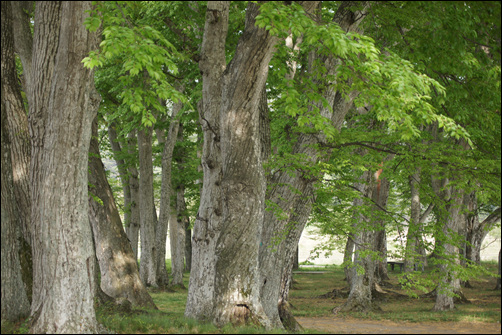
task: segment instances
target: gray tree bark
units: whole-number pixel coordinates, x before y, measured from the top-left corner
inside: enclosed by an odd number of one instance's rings
[[[179,268],[178,242],[177,244],[178,232],[176,211],[176,205],[173,206],[171,199],[175,193],[172,184],[172,168],[173,152],[177,139],[179,124],[177,117],[182,107],[182,103],[175,103],[173,107],[170,126],[168,131],[167,140],[165,140],[162,156],[162,180],[161,191],[160,214],[156,232],[157,244],[157,272],[158,284],[162,286],[168,286],[169,283],[165,260],[166,258],[166,241],[168,225],[170,231],[171,257],[172,265],[173,283],[179,284],[181,280],[183,271],[183,265]],[[182,249],[184,250],[184,235],[183,238],[183,245]]]
[[[131,196],[130,209],[130,222],[126,230],[126,233],[131,244],[135,260],[138,260],[138,248],[140,224],[140,209],[139,186],[139,174],[135,163],[131,162],[128,167],[129,177],[129,184]],[[127,152],[133,157],[137,155],[136,146],[136,139],[135,132],[133,131],[128,134],[127,145],[128,147]]]
[[[208,2],[201,54],[199,65],[203,77],[202,100],[198,105],[199,115],[204,137],[201,161],[203,172],[203,184],[199,209],[194,225],[192,240],[192,264],[185,316],[201,320],[212,320],[214,315],[215,265],[215,248],[219,234],[222,217],[221,181],[222,171],[220,145],[220,118],[222,83],[222,75],[226,67],[225,54],[225,43],[228,30],[229,1]]]
[[[15,73],[14,48],[10,2],[1,2],[1,19],[2,51],[1,66],[1,214],[1,320],[16,321],[30,314],[30,306],[22,278],[18,244],[21,239],[21,223],[19,209],[24,209],[18,207],[19,202],[15,199],[14,190],[13,169],[11,151],[11,142],[7,125],[7,110],[15,108],[15,103],[21,103],[17,108],[22,107],[22,102],[19,90],[13,85],[17,85]]]
[[[410,272],[414,271],[418,251],[417,240],[419,232],[420,222],[420,215],[421,211],[420,206],[420,193],[419,189],[420,179],[420,171],[418,168],[416,172],[409,176],[409,183],[411,191],[411,209],[410,220],[407,234],[406,247],[404,261],[404,272]]]
[[[152,149],[152,127],[138,130],[138,136],[139,162],[140,168],[139,191],[140,227],[141,247],[140,274],[141,279],[146,286],[158,287],[157,276],[156,254],[157,250],[156,245],[156,238],[154,214],[153,176]]]
[[[32,81],[29,85],[30,134],[32,139],[32,157],[30,169],[32,209],[31,217],[32,223],[34,280],[31,313],[31,333],[81,333],[98,331],[94,308],[94,262],[95,256],[88,217],[87,180],[88,152],[91,133],[91,123],[96,114],[100,99],[94,87],[93,73],[82,66],[81,60],[98,45],[98,34],[90,33],[85,29],[84,21],[91,9],[91,2],[41,2],[36,4],[32,70]]]
[[[13,11],[19,12],[20,3],[15,3],[12,9],[11,3],[1,3],[4,6],[2,24],[2,93],[7,121],[5,126],[8,131],[10,143],[14,197],[18,208],[17,221],[21,234],[18,245],[19,251],[19,260],[21,264],[21,272],[27,295],[31,300],[33,270],[32,265],[31,238],[31,205],[29,179],[29,170],[31,155],[31,146],[28,125],[28,120],[16,71],[14,51],[15,42],[14,37],[14,30],[21,22],[13,23]],[[32,42],[30,33],[28,42]]]
[[[98,141],[98,127],[96,117],[92,125],[92,135],[90,147],[89,168],[89,193],[89,219],[93,233],[97,257],[101,274],[100,285],[104,293],[114,298],[125,298],[134,306],[157,308],[140,279],[138,266],[133,254],[131,246],[124,231],[119,213],[116,207],[112,191],[106,178],[104,166],[101,160]]]

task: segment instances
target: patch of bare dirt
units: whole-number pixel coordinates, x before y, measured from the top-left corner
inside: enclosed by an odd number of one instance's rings
[[[399,323],[385,320],[364,320],[355,318],[331,316],[329,317],[317,317],[313,318],[305,317],[295,317],[301,326],[306,329],[312,329],[329,333],[354,334],[501,334],[501,323],[482,323],[454,322],[420,323],[403,322]]]

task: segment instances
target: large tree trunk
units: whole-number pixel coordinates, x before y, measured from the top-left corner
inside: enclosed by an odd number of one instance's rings
[[[113,194],[106,178],[104,167],[100,157],[99,146],[97,138],[98,134],[97,118],[95,118],[92,128],[89,163],[89,184],[92,185],[89,190],[89,219],[93,231],[96,253],[101,273],[100,284],[102,291],[113,298],[126,298],[132,305],[146,307],[157,308],[140,279],[137,262],[134,258],[130,244],[123,228],[120,216],[114,201]]]
[[[14,187],[11,152],[11,142],[7,125],[7,117],[8,109],[22,108],[22,102],[15,74],[15,67],[13,41],[12,20],[10,2],[1,2],[2,49],[1,68],[1,169],[1,281],[1,320],[16,321],[21,318],[28,316],[30,312],[30,306],[22,278],[19,256],[19,241],[21,241],[21,218],[19,204],[14,195]]]
[[[222,168],[220,148],[220,118],[222,83],[222,76],[226,66],[225,55],[225,44],[228,28],[229,1],[208,2],[201,54],[201,60],[199,64],[203,79],[202,88],[202,100],[198,105],[199,115],[204,137],[201,164],[203,168],[203,184],[199,209],[194,225],[192,241],[192,262],[185,316],[201,320],[212,320],[214,313],[215,267],[215,247],[219,234],[222,217],[221,180]]]
[[[259,6],[250,2],[246,12],[246,24],[243,36],[240,40],[235,54],[224,74],[224,82],[222,95],[221,122],[222,189],[223,205],[221,228],[216,248],[215,315],[216,323],[222,325],[230,322],[235,324],[254,323],[269,328],[271,324],[263,309],[260,299],[260,274],[258,269],[260,237],[262,228],[265,203],[266,180],[262,164],[261,139],[259,132],[259,104],[267,76],[269,64],[277,38],[270,35],[266,30],[255,26],[255,18],[259,13]]]
[[[2,92],[4,113],[6,113],[6,121],[5,126],[8,131],[10,142],[12,175],[13,179],[13,188],[15,200],[18,210],[16,218],[21,234],[18,245],[19,251],[19,260],[21,264],[21,272],[29,300],[32,294],[32,276],[31,225],[31,205],[29,179],[29,170],[31,154],[31,146],[28,125],[28,120],[23,101],[16,71],[14,51],[14,28],[21,22],[13,23],[12,11],[20,12],[23,5],[17,1],[11,9],[11,3],[3,2],[2,19]],[[31,33],[28,40],[31,42]],[[27,22],[27,18],[22,18]]]
[[[140,272],[140,277],[145,285],[150,286],[157,287],[156,246],[156,242],[153,195],[153,179],[152,146],[152,128],[145,128],[138,132],[139,163],[140,167],[139,194],[141,251]]]
[[[36,4],[33,55],[33,81],[29,84],[30,134],[32,138],[32,157],[30,170],[32,209],[33,262],[34,274],[33,297],[31,312],[31,333],[73,333],[98,332],[94,308],[94,262],[95,256],[88,216],[87,182],[88,152],[91,133],[91,124],[96,114],[100,99],[94,87],[93,72],[84,68],[81,62],[88,52],[97,47],[98,35],[85,30],[84,21],[91,9],[91,2],[41,2]]]

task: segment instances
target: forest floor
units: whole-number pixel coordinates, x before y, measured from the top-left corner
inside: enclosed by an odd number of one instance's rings
[[[412,298],[405,294],[398,282],[400,270],[389,271],[390,280],[382,287],[382,293],[378,295],[376,302],[381,309],[379,312],[363,313],[356,312],[332,314],[332,309],[344,303],[348,296],[348,287],[343,278],[343,271],[318,268],[318,272],[311,268],[293,273],[294,282],[290,295],[290,302],[292,306],[292,311],[300,325],[308,332],[312,330],[327,333],[356,334],[501,334],[501,292],[493,290],[496,282],[496,278],[485,276],[470,281],[472,288],[463,288],[462,291],[469,301],[465,303],[457,302],[455,310],[447,312],[432,312],[435,298],[431,297]],[[496,271],[496,262],[488,265],[492,272]]]

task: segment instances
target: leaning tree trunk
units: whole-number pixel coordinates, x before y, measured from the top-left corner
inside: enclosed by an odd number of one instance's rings
[[[275,327],[287,327],[292,330],[297,329],[297,324],[293,320],[291,312],[287,310],[287,298],[289,286],[284,284],[291,280],[290,275],[293,262],[288,256],[294,251],[310,213],[314,199],[314,183],[318,176],[309,176],[301,171],[296,171],[295,175],[290,175],[290,171],[277,171],[271,182],[272,186],[267,195],[267,201],[274,203],[284,215],[276,216],[271,210],[265,213],[260,251],[260,266],[262,291],[261,296],[265,311]],[[347,100],[339,92],[328,89],[322,93],[328,105],[332,107],[333,113],[319,102],[312,102],[312,106],[316,105],[322,115],[331,120],[335,128],[340,128],[356,94],[351,92]],[[299,134],[298,139],[293,148],[293,153],[308,157],[309,164],[317,161],[320,157],[314,148],[323,136],[308,134]],[[332,19],[346,31],[355,31],[362,20],[355,20],[358,15],[350,10],[353,3],[343,2]],[[325,65],[328,70],[327,76],[335,75],[339,60],[332,56],[327,56],[310,53],[309,58],[309,65],[319,62]],[[304,8],[308,13],[317,6],[314,2],[303,2]]]
[[[81,61],[89,52],[97,47],[98,35],[85,30],[84,22],[91,8],[91,2],[41,2],[36,4],[32,71],[34,80],[29,85],[30,132],[32,140],[32,157],[30,170],[32,209],[33,262],[34,274],[33,297],[31,312],[31,333],[75,333],[98,332],[94,308],[94,262],[95,256],[88,216],[87,182],[88,152],[91,134],[91,124],[96,114],[100,99],[95,89],[93,72],[83,68]]]
[[[11,105],[17,100],[21,102],[20,97],[7,97],[20,91],[15,89],[16,81],[12,29],[12,22],[10,2],[1,2],[1,9],[2,44],[1,73],[1,191],[1,298],[1,320],[16,321],[21,318],[28,316],[30,312],[30,304],[28,300],[21,273],[21,266],[18,253],[21,234],[19,209],[13,192],[14,186],[11,156],[11,151],[9,131],[7,127],[7,109],[16,107]]]
[[[89,211],[89,219],[93,231],[96,253],[101,273],[100,286],[104,293],[114,298],[125,298],[134,306],[157,308],[140,279],[138,266],[133,254],[132,249],[123,228],[120,216],[115,203],[112,191],[106,178],[104,166],[101,160],[97,138],[98,134],[97,117],[92,124],[92,134],[89,159]]]

